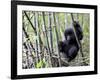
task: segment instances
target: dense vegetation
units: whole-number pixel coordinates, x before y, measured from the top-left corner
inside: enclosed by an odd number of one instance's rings
[[[81,52],[80,50],[76,58],[72,61],[68,63],[60,54],[59,50],[58,49],[58,42],[62,40],[63,40],[64,30],[67,28],[72,26],[72,22],[71,13],[56,12],[40,12],[28,11],[24,11],[22,12],[23,32],[23,40],[22,61],[22,66],[24,69],[31,68],[41,68],[56,67],[60,66],[58,67],[67,66],[65,67],[72,66],[84,66],[84,61],[88,66],[90,63],[90,57],[89,46],[90,44],[89,39],[90,31],[89,33],[90,24],[89,19],[90,17],[88,13],[73,13],[73,16],[75,20],[78,20],[83,30],[83,32],[84,36],[82,41],[81,42],[82,46],[82,50],[84,57],[82,57]]]

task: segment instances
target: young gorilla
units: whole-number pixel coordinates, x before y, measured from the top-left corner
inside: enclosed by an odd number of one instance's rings
[[[68,62],[69,62],[75,58],[78,53],[79,49],[79,47],[77,43],[76,38],[74,33],[73,28],[67,28],[64,33],[65,40],[64,41],[60,41],[58,45],[59,49],[59,51],[66,55]],[[81,28],[79,23],[75,21],[74,21],[73,25],[74,25],[76,33],[78,40],[82,40],[83,38],[83,33],[82,28]]]

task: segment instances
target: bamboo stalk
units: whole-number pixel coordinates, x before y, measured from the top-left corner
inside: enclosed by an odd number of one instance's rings
[[[45,26],[43,26],[45,30],[45,34],[47,45],[49,53],[50,55],[51,53],[49,43],[47,32],[46,29],[47,31],[46,26],[46,25],[45,21],[46,23],[45,18],[45,14],[46,13],[42,12],[43,18],[43,25]],[[51,66],[53,65],[51,64],[50,64]]]
[[[79,21],[79,13],[77,13],[76,16],[76,20]]]
[[[25,35],[25,36],[30,43],[30,44],[32,48],[34,52],[35,50],[33,46],[31,41],[30,40],[29,36],[26,31],[23,25],[23,31]]]
[[[68,22],[67,17],[67,13],[65,13],[65,28],[68,27]]]
[[[39,61],[39,57],[38,52],[38,42],[36,38],[36,42],[35,40],[36,44],[36,49],[35,47],[36,51],[36,65]],[[35,31],[36,29],[36,25],[37,27],[36,22],[36,12],[34,12],[34,21]],[[37,35],[37,31],[36,31],[35,36],[37,37],[38,33]]]
[[[36,29],[33,25],[31,21],[26,12],[25,10],[24,13],[30,24],[35,32],[36,35]]]
[[[83,23],[84,19],[83,21],[84,17],[82,13],[82,23],[81,24],[83,28]]]
[[[58,26],[57,29],[58,27],[58,31],[56,31],[60,33],[59,34],[58,36],[60,40],[61,38],[60,27],[61,26],[60,23],[59,19],[59,15],[56,15],[55,19],[56,17],[56,24],[57,22],[56,26]]]
[[[53,13],[54,22],[54,26],[56,34],[57,44],[57,49],[58,47],[59,39],[57,28],[56,19],[55,13]],[[58,55],[59,57],[58,62],[59,60],[59,65],[61,68],[61,56],[59,50],[58,48]]]
[[[39,13],[37,12],[36,16],[35,14],[36,18],[36,26],[38,39],[39,46],[38,47],[39,53],[37,53],[41,56],[39,56],[39,60],[42,61],[41,54],[42,49],[41,46],[41,44],[42,46],[41,41],[39,33],[40,35],[39,25],[40,27],[39,22]],[[42,66],[41,65],[41,67],[42,67]]]
[[[52,64],[52,54],[53,54],[53,39],[52,39],[53,37],[52,37],[52,28],[51,28],[51,13],[50,12],[48,13],[48,26],[49,26],[50,32],[49,34],[50,34],[50,44],[51,44],[51,52],[49,56],[50,57],[50,64]],[[50,66],[51,66],[51,65]]]

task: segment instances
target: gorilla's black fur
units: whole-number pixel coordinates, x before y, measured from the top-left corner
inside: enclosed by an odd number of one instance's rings
[[[73,60],[76,56],[78,54],[79,48],[78,43],[77,43],[75,35],[72,27],[71,28],[67,28],[64,33],[65,40],[64,41],[60,41],[58,45],[59,47],[59,51],[66,55],[68,60],[69,61]],[[83,39],[83,32],[81,27],[79,23],[75,21],[74,22],[73,24],[76,32],[77,37],[79,41]]]

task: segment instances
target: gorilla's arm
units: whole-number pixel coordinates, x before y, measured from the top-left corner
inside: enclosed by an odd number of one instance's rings
[[[77,36],[79,40],[82,40],[83,38],[83,32],[81,27],[78,27],[78,29],[76,31]]]

